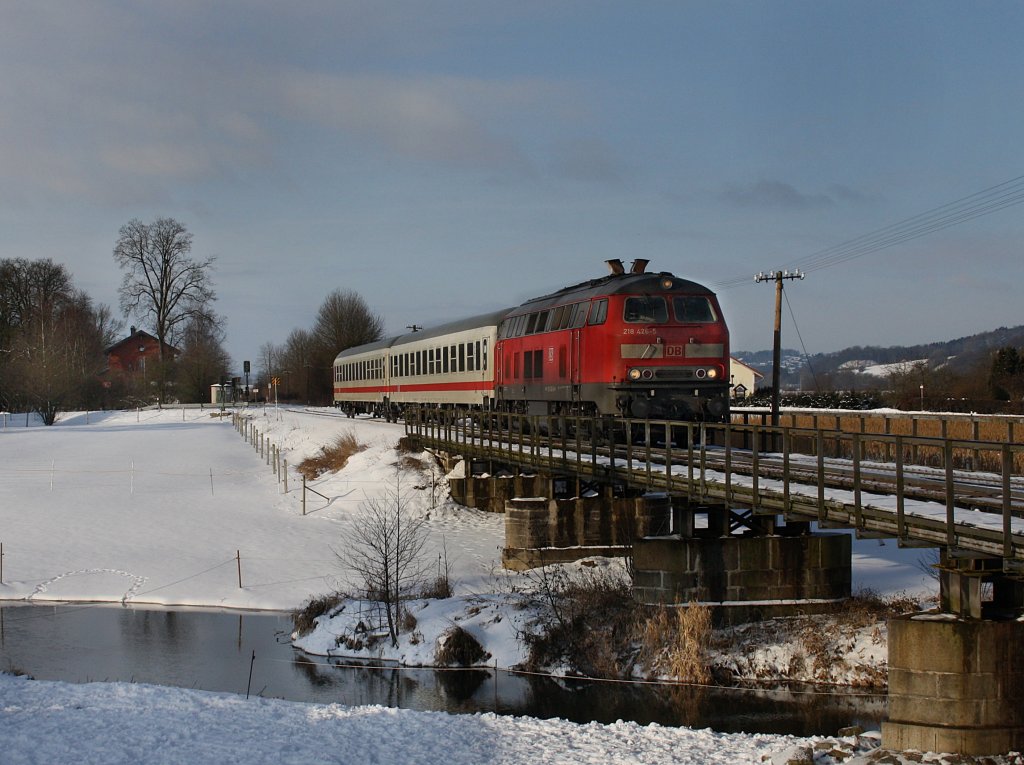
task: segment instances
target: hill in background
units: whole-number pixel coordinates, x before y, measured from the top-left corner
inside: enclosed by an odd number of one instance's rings
[[[1024,325],[1011,328],[1003,327],[987,332],[947,341],[911,346],[855,346],[835,352],[811,355],[808,359],[796,350],[784,349],[782,353],[782,387],[792,389],[813,387],[811,369],[816,380],[829,380],[831,388],[843,389],[875,387],[884,385],[892,372],[920,363],[926,364],[929,369],[946,368],[961,375],[977,369],[987,375],[993,352],[1004,347],[1024,348]],[[735,351],[732,355],[765,375],[766,384],[770,384],[772,372],[772,350],[757,351]]]

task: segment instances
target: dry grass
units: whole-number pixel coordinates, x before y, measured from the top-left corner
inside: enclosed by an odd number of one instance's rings
[[[933,415],[934,419],[916,418],[896,415],[887,417],[869,414],[861,416],[826,414],[782,413],[779,425],[797,429],[839,431],[846,434],[862,433],[862,459],[887,462],[895,461],[895,444],[872,438],[898,436],[938,439],[945,438],[961,441],[979,441],[1000,444],[1010,442],[1009,419],[991,418],[944,418],[940,415]],[[999,472],[1002,468],[999,448],[975,449],[958,448],[953,451],[953,467]],[[942,447],[910,443],[904,445],[904,463],[943,468],[944,455]],[[823,443],[826,457],[852,458],[852,438],[826,438]],[[812,435],[794,435],[793,448],[796,452],[814,454],[817,441]],[[1024,452],[1015,452],[1014,457],[1014,473],[1024,472]],[[1014,426],[1012,443],[1021,443],[1024,436],[1024,425]]]
[[[658,607],[638,624],[638,636],[641,647],[639,660],[650,674],[667,675],[680,682],[707,684],[711,678],[706,657],[706,651],[711,635],[711,611],[707,606],[692,604],[684,607]]]
[[[351,456],[364,450],[366,446],[358,441],[354,433],[347,432],[340,435],[332,444],[322,447],[319,453],[302,461],[295,469],[308,480],[314,480],[327,472],[336,472],[344,468]]]

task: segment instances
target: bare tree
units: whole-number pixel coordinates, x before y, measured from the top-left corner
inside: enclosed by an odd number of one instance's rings
[[[185,325],[180,342],[181,354],[177,361],[178,394],[181,400],[195,402],[207,400],[211,384],[227,374],[231,363],[230,357],[223,346],[225,335],[222,325],[223,320],[212,311],[196,313]]]
[[[315,343],[314,357],[311,365],[313,390],[318,400],[331,400],[333,391],[333,360],[340,351],[359,345],[380,340],[383,334],[383,321],[381,317],[371,312],[365,301],[358,293],[348,290],[335,289],[325,298],[318,311],[312,333]]]
[[[422,554],[426,538],[425,518],[410,518],[404,511],[400,491],[378,498],[367,499],[360,506],[360,512],[353,521],[352,536],[344,550],[336,553],[340,561],[356,575],[368,598],[379,601],[384,607],[391,644],[397,646],[402,602],[416,595],[426,579],[428,565]]]
[[[147,225],[135,218],[121,227],[113,255],[124,274],[119,291],[121,307],[125,315],[133,315],[150,323],[159,342],[161,376],[160,401],[167,375],[164,349],[176,340],[176,335],[191,318],[207,313],[215,297],[212,287],[211,272],[214,258],[198,261],[191,258],[192,236],[182,224],[171,218],[159,218]]]
[[[325,298],[318,311],[313,331],[318,344],[329,352],[332,360],[336,354],[351,347],[380,340],[383,333],[383,321],[381,317],[371,312],[364,299],[358,294],[352,291],[336,289]]]

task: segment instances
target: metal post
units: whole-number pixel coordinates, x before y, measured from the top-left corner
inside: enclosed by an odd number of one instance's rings
[[[238,575],[238,584],[240,590],[242,587],[241,566],[240,563],[240,551],[236,549],[236,559]]]

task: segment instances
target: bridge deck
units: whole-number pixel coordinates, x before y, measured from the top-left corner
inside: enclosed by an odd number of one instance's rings
[[[606,429],[600,439],[585,438],[584,433],[601,431],[594,422],[551,418],[525,418],[515,415],[425,410],[407,420],[406,430],[428,446],[475,459],[494,459],[554,474],[572,475],[601,482],[618,481],[628,486],[772,514],[896,538],[902,543],[930,545],[1003,559],[1005,571],[1024,574],[1024,477],[1014,474],[1014,466],[1024,458],[1024,445],[748,425],[630,422],[623,431],[642,435],[641,444]],[[981,464],[997,464],[1001,470],[986,473],[966,468]],[[863,459],[868,454],[890,454],[892,461]],[[937,468],[913,462],[939,462]]]

